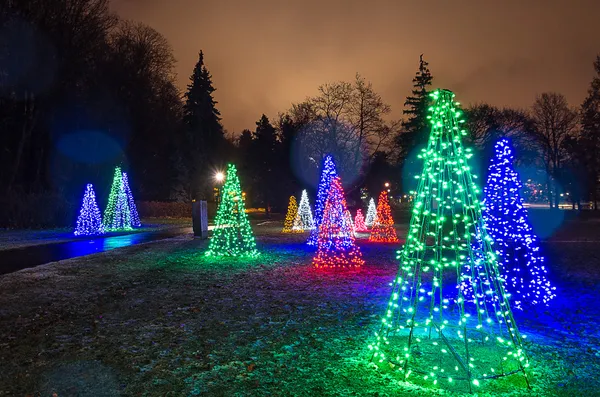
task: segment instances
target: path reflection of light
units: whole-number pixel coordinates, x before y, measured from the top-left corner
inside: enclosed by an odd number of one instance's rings
[[[148,233],[135,233],[127,235],[76,241],[61,244],[59,249],[64,249],[64,252],[58,254],[53,260],[59,260],[73,257],[82,256],[128,246],[143,242],[150,239]]]
[[[104,239],[103,244],[103,250],[105,251],[113,249],[127,246],[135,244],[143,241],[145,236],[141,233],[136,233],[132,234],[121,236],[112,237]]]

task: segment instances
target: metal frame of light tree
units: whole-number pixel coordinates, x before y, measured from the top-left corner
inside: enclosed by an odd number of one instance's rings
[[[282,233],[299,233],[303,231],[297,228],[294,228],[294,223],[298,215],[298,207],[296,199],[294,196],[290,196],[288,206],[288,208],[284,222]]]
[[[524,305],[548,304],[555,296],[555,289],[546,278],[547,270],[544,264],[544,258],[540,252],[539,241],[528,220],[527,210],[523,205],[523,200],[519,193],[523,184],[513,166],[514,157],[511,142],[506,138],[501,138],[495,145],[495,154],[490,161],[487,182],[484,188],[484,216],[487,232],[494,241],[493,247],[498,255],[498,263],[500,271],[505,282],[505,289],[510,295],[514,307],[522,310]],[[468,288],[468,292],[472,293],[470,273],[466,274],[464,285]],[[471,270],[467,267],[463,271],[467,273]]]
[[[82,236],[99,235],[105,233],[104,227],[102,223],[102,217],[95,198],[95,193],[92,184],[87,184],[79,214],[77,219],[76,228],[74,232],[74,236]]]
[[[336,176],[332,179],[328,197],[325,204],[322,222],[319,228],[319,236],[317,242],[317,252],[313,259],[312,263],[317,269],[336,270],[348,270],[360,268],[364,263],[360,249],[355,243],[354,232],[348,221],[348,213],[343,189],[340,178]]]
[[[132,230],[130,212],[128,201],[123,184],[121,167],[117,166],[114,172],[113,182],[111,186],[111,190],[109,196],[107,206],[104,213],[103,224],[106,231],[127,231]]]
[[[400,264],[398,273],[392,284],[392,294],[374,344],[369,345],[374,363],[399,371],[403,379],[445,387],[457,387],[468,384],[468,390],[480,385],[481,380],[521,373],[529,387],[526,370],[529,363],[523,348],[523,340],[516,325],[491,243],[491,238],[486,234],[479,197],[480,193],[468,164],[471,152],[462,146],[461,135],[466,135],[453,93],[447,90],[438,90],[431,93],[435,103],[430,109],[431,132],[427,147],[419,157],[424,160],[424,167],[420,176],[406,242],[398,257]],[[469,302],[458,287],[462,280],[461,269],[465,262],[474,261],[478,257],[483,258],[480,272],[487,274],[487,284],[474,284],[476,295],[485,287],[484,294],[496,294],[497,300],[478,299]],[[482,245],[471,244],[477,233],[481,234]],[[450,274],[455,276],[457,280],[444,288]],[[474,252],[479,246],[482,252]]]
[[[132,227],[141,227],[141,223],[137,209],[131,190],[128,180],[128,176],[126,172],[122,172],[122,181],[127,199],[130,212],[131,223]]]
[[[317,194],[316,203],[315,201],[314,224],[315,227],[312,231],[306,243],[310,246],[316,246],[319,235],[319,228],[323,215],[325,205],[329,192],[331,181],[333,178],[337,177],[337,170],[332,156],[328,154],[324,159]]]
[[[380,193],[378,201],[377,212],[374,223],[371,230],[369,241],[373,242],[394,243],[399,241],[394,226],[394,221],[392,217],[387,191],[385,190]]]
[[[365,221],[365,223],[367,227],[372,227],[376,219],[377,209],[373,198],[370,198],[367,210]]]
[[[212,236],[209,243],[209,247],[205,254],[207,256],[224,256],[247,257],[255,257],[260,254],[256,248],[256,243],[245,208],[245,200],[241,188],[239,179],[235,165],[228,164],[226,176],[222,192],[222,196],[215,219],[215,225]]]
[[[296,219],[294,223],[294,228],[299,229],[303,231],[309,230],[313,230],[315,227],[311,209],[308,197],[306,190],[302,190],[301,199],[298,207],[298,211]]]

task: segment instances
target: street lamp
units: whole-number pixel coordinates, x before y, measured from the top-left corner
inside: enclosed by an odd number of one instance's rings
[[[387,189],[390,185],[390,183],[389,182],[385,182],[384,185]]]
[[[218,187],[214,188],[215,194],[215,199],[217,206],[220,202],[221,196],[221,187],[224,180],[225,176],[222,171],[217,171],[214,176],[214,178],[218,185]]]

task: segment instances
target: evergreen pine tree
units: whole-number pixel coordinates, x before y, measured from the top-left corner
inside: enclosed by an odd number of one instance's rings
[[[401,133],[396,138],[396,146],[399,148],[400,158],[405,161],[412,149],[417,151],[426,144],[428,137],[428,110],[431,104],[428,87],[431,86],[433,78],[428,68],[428,64],[423,58],[423,54],[420,54],[419,68],[413,80],[413,86],[412,95],[407,97],[404,105],[406,108],[402,113],[408,115],[408,119],[403,121]]]
[[[183,166],[187,169],[183,172],[188,174],[190,179],[190,186],[196,186],[191,193],[192,197],[200,196],[207,197],[211,187],[213,170],[220,168],[222,160],[222,154],[225,148],[224,131],[220,121],[220,113],[216,107],[217,103],[212,96],[215,91],[212,82],[212,77],[205,65],[203,52],[200,51],[198,61],[195,66],[185,93],[185,102],[183,110],[183,118],[186,129],[186,137],[183,141],[180,150],[185,153]]]
[[[256,122],[256,129],[253,137],[252,154],[255,172],[256,186],[255,196],[261,197],[262,204],[265,208],[267,215],[269,215],[277,183],[275,179],[277,164],[277,149],[279,144],[277,138],[277,132],[270,122],[267,116],[263,114],[258,122]]]
[[[595,209],[598,209],[598,179],[600,175],[600,161],[597,156],[600,151],[600,56],[597,57],[594,63],[594,68],[597,75],[593,78],[588,91],[588,95],[585,99],[581,107],[581,124],[582,132],[579,139],[580,140],[585,153],[579,161],[584,165],[584,172],[587,172],[587,181],[589,185]]]

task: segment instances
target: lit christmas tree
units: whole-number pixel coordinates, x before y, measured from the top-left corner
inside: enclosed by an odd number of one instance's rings
[[[208,251],[206,253],[207,256],[244,256],[254,257],[259,255],[251,227],[245,209],[244,197],[242,193],[239,179],[237,174],[236,167],[232,164],[228,164],[228,168],[224,185],[222,189],[222,198],[218,208],[215,220],[215,225],[212,238],[210,239]]]
[[[303,190],[301,195],[301,199],[298,207],[297,220],[294,225],[295,228],[299,228],[302,230],[312,230],[315,228],[312,213],[310,207],[307,191]]]
[[[294,196],[290,196],[287,213],[284,221],[284,225],[281,233],[295,233],[303,231],[295,228],[294,230],[294,222],[298,216],[298,208],[296,199]]]
[[[103,224],[106,231],[120,231],[131,230],[131,220],[129,207],[123,184],[122,172],[120,167],[116,167],[107,206],[104,213]]]
[[[366,226],[364,217],[361,210],[362,209],[358,209],[354,220],[354,224],[355,232],[367,232],[368,230]]]
[[[351,214],[349,210],[346,210],[344,216],[345,214],[345,221],[348,226],[349,227],[350,227],[354,235],[355,232],[354,225]]]
[[[555,289],[546,278],[547,270],[544,264],[544,258],[540,252],[539,241],[528,220],[528,214],[519,191],[522,187],[522,183],[513,166],[514,157],[512,146],[507,139],[500,139],[495,146],[495,156],[491,159],[487,183],[484,189],[484,215],[487,231],[494,241],[493,247],[498,255],[498,265],[504,281],[506,292],[510,293],[513,306],[522,309],[523,304],[546,304],[555,297]]]
[[[400,263],[398,275],[392,282],[392,294],[374,344],[369,346],[373,353],[372,361],[382,368],[398,372],[402,379],[417,383],[456,388],[470,391],[484,380],[521,373],[529,386],[525,369],[529,365],[498,267],[496,256],[490,244],[491,239],[486,233],[479,196],[481,192],[476,185],[468,163],[471,151],[462,147],[461,135],[466,135],[452,91],[439,90],[432,93],[434,104],[430,109],[431,133],[427,147],[419,157],[424,160],[424,167],[420,176],[406,242],[398,257]],[[467,260],[479,257],[484,258],[481,265],[490,278],[484,294],[495,294],[497,300],[477,299],[473,301],[465,299],[462,288],[456,288],[462,281],[461,269]],[[476,297],[482,292],[482,284],[473,283]],[[473,244],[479,232],[482,244]]]
[[[134,227],[141,227],[141,223],[135,202],[133,198],[131,190],[129,185],[127,173],[123,172],[122,175],[122,181],[127,199],[130,212],[131,224]]]
[[[95,193],[92,184],[87,184],[83,199],[74,234],[76,236],[100,235],[105,233],[104,227],[102,224],[101,214],[96,202]]]
[[[374,242],[394,243],[399,241],[395,229],[388,198],[387,191],[383,190],[379,197],[377,211],[377,215],[370,234],[369,241]]]
[[[366,226],[371,227],[372,227],[375,221],[377,212],[375,203],[373,198],[371,198],[368,207],[365,222]]]
[[[324,159],[320,181],[318,188],[315,206],[314,228],[312,231],[306,243],[310,246],[316,246],[319,234],[319,228],[323,215],[326,200],[328,196],[331,180],[337,176],[336,166],[331,155],[327,155]]]
[[[348,222],[346,202],[340,178],[336,176],[331,182],[329,194],[327,198],[323,215],[322,221],[319,227],[319,234],[317,244],[318,249],[312,263],[316,268],[335,269],[347,269],[358,268],[364,264],[361,251],[355,244],[354,233]]]
[[[130,214],[131,214],[124,186],[122,183],[117,198],[115,208],[114,215],[111,223],[108,230],[115,231],[128,231],[133,229],[132,227]]]

